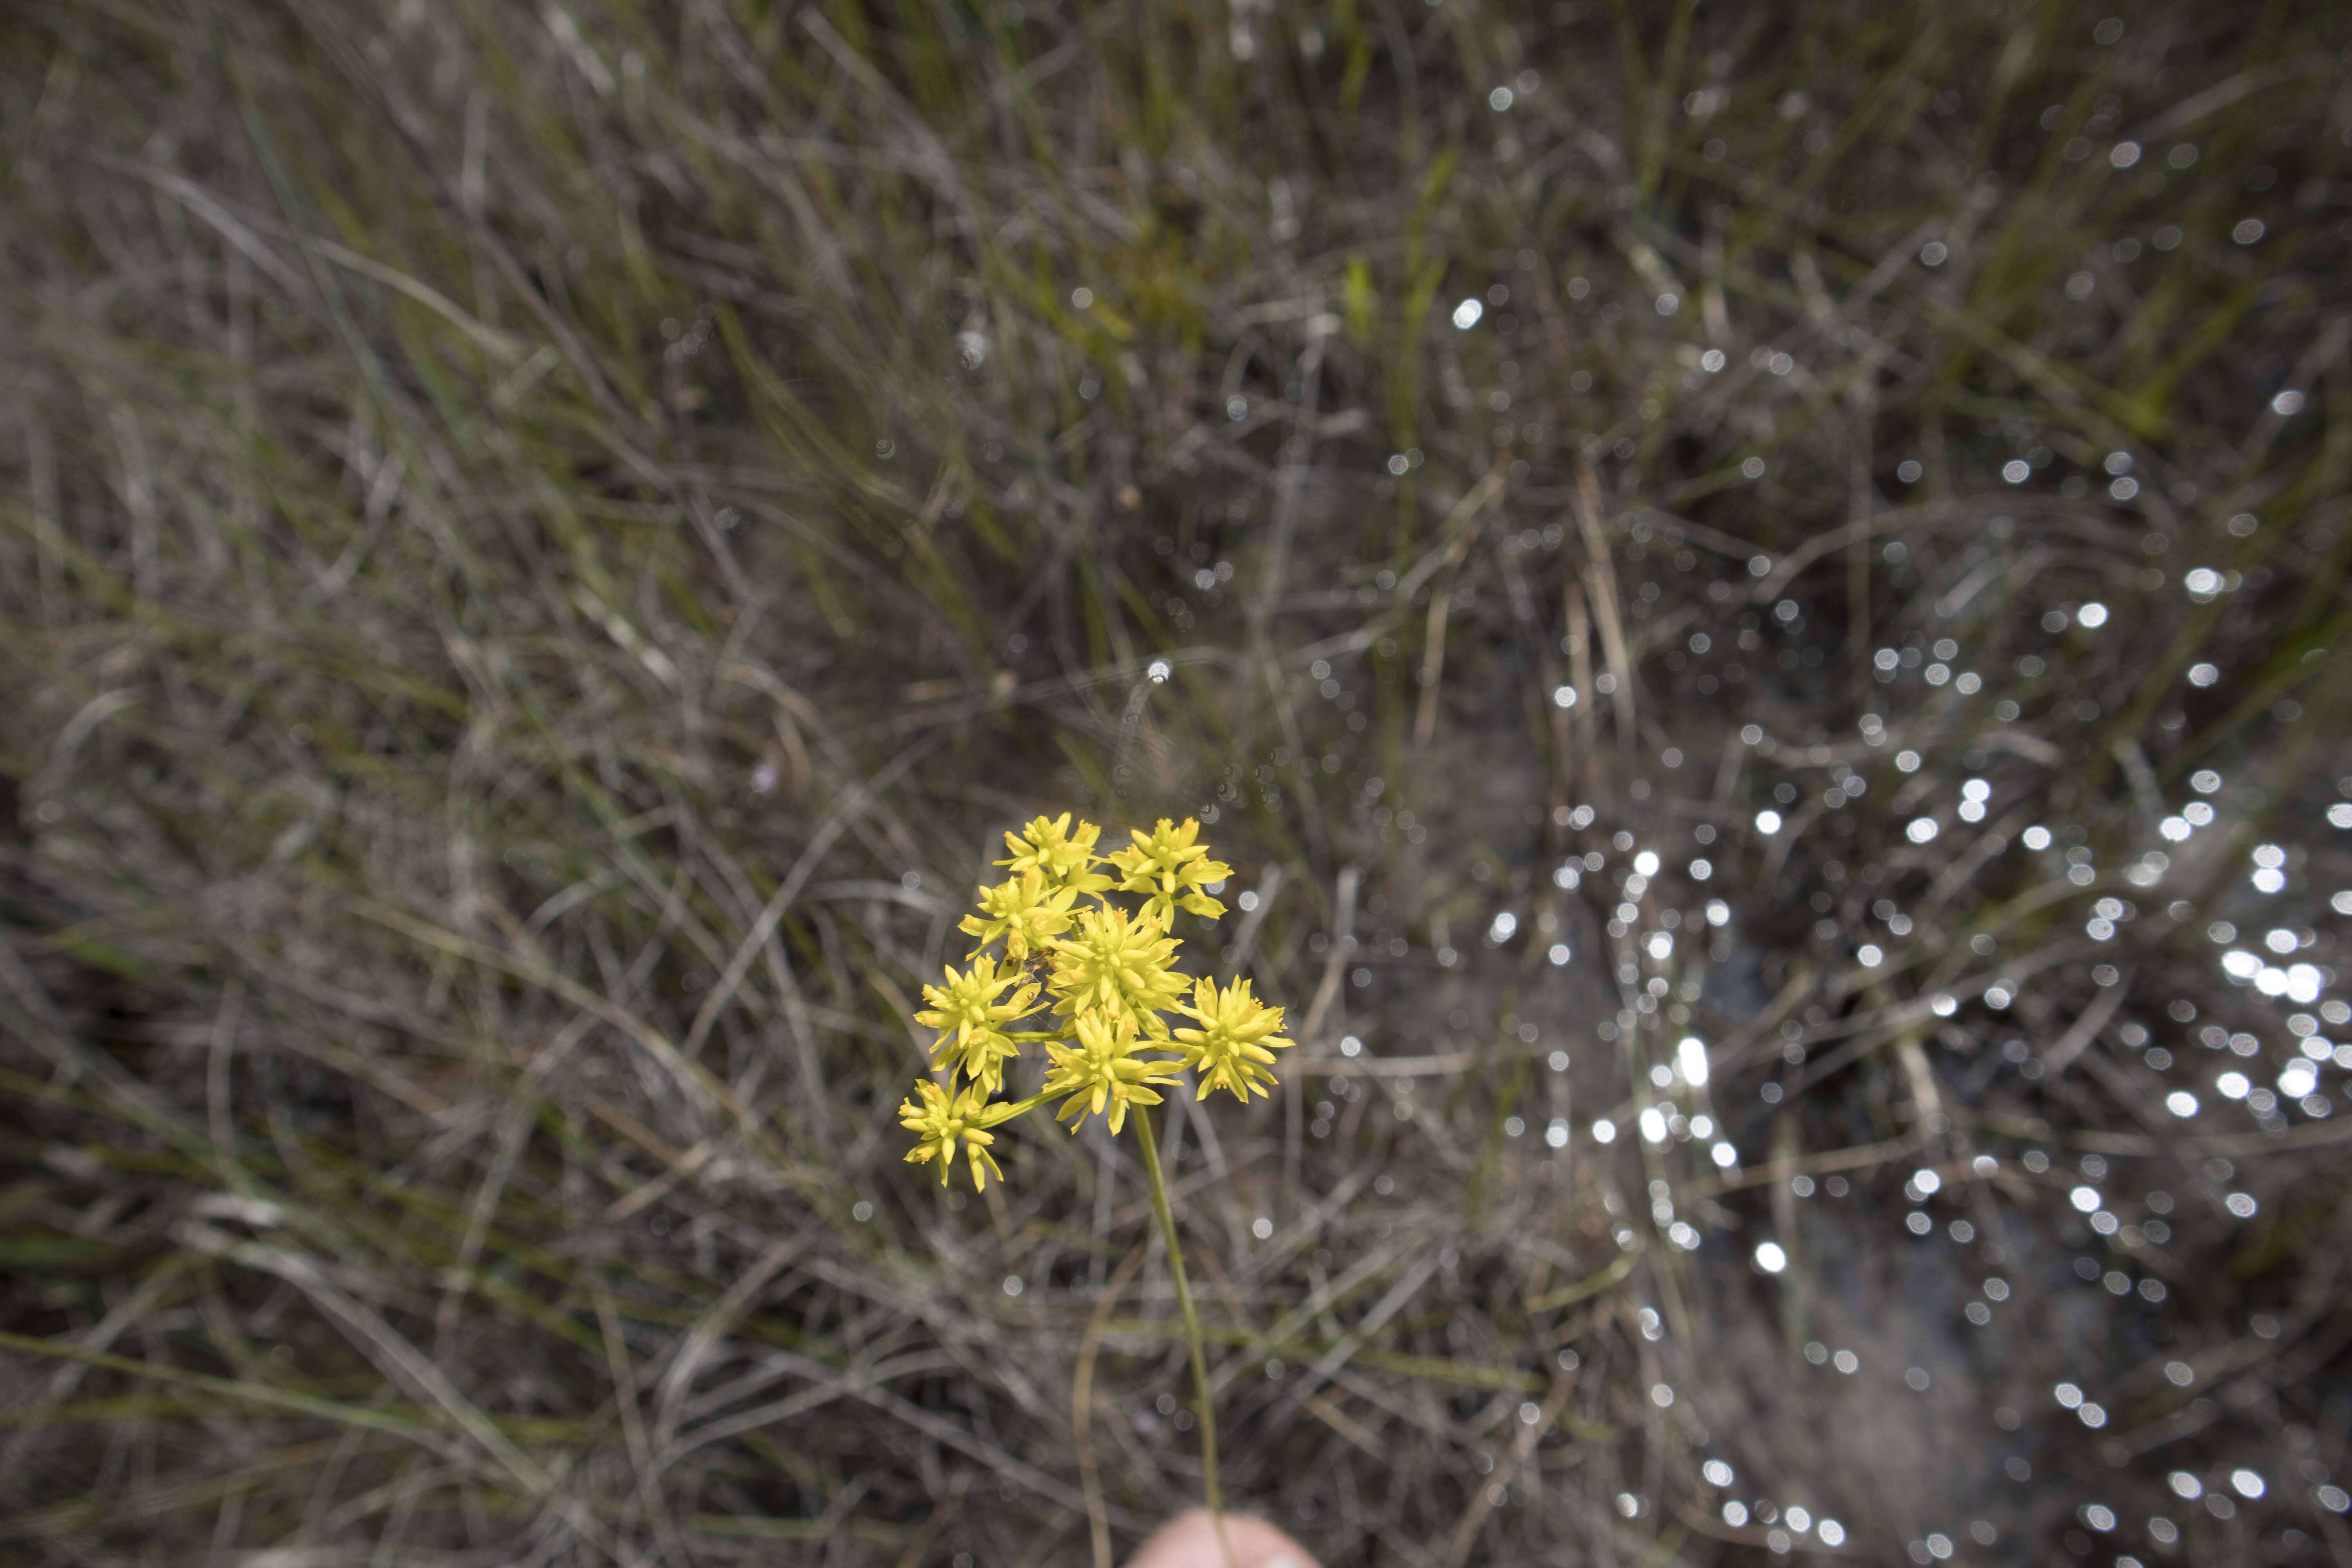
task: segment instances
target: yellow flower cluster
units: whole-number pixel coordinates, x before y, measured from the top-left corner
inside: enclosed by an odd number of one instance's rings
[[[1225,910],[1206,889],[1233,874],[1198,842],[1199,822],[1160,819],[1151,832],[1131,831],[1131,846],[1099,856],[1100,826],[1065,814],[1007,835],[1006,881],[979,889],[978,911],[960,923],[974,943],[963,970],[946,968],[943,985],[924,985],[916,1022],[939,1031],[931,1057],[947,1081],[922,1080],[899,1109],[902,1124],[918,1139],[908,1162],[939,1164],[944,1184],[962,1151],[976,1188],[1000,1171],[989,1152],[993,1128],[1052,1099],[1074,1131],[1088,1114],[1104,1116],[1114,1135],[1123,1129],[1129,1107],[1160,1104],[1159,1089],[1192,1069],[1201,1099],[1219,1088],[1244,1100],[1268,1091],[1275,1050],[1294,1043],[1278,1036],[1283,1010],[1258,1002],[1246,981],[1190,980],[1172,967],[1181,942],[1170,933],[1178,909],[1213,920]],[[1026,1044],[1043,1044],[1051,1065],[1039,1093],[1021,1100],[1000,1100],[1006,1068]],[[1042,1012],[1041,1027],[1023,1031],[1013,1026]],[[1141,900],[1133,910],[1112,901],[1119,895]],[[1199,1026],[1171,1027],[1171,1012]]]

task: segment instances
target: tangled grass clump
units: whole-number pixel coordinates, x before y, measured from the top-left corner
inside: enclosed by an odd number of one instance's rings
[[[2327,8],[1864,3],[1642,8],[1523,0],[1204,7],[565,0],[558,7],[188,0],[1,10],[0,226],[0,1560],[608,1563],[1112,1563],[1203,1487],[1192,1389],[1205,1345],[1223,1490],[1339,1566],[1755,1562],[1779,1552],[2277,1563],[2344,1542],[2352,1215],[2352,378],[2342,24]],[[999,1117],[1040,1092],[1075,1135]]]

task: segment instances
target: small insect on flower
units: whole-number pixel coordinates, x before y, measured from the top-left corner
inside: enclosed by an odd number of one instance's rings
[[[918,1137],[917,1146],[904,1157],[909,1163],[937,1163],[941,1169],[940,1184],[947,1185],[960,1143],[967,1153],[975,1191],[983,1189],[988,1173],[1003,1181],[1003,1173],[986,1149],[995,1139],[986,1128],[1003,1118],[986,1105],[986,1091],[975,1083],[952,1097],[933,1080],[920,1080],[914,1086],[921,1102],[909,1099],[898,1107],[902,1124]]]
[[[1076,1046],[1047,1045],[1055,1067],[1043,1086],[1044,1098],[1066,1096],[1056,1118],[1071,1121],[1073,1132],[1082,1114],[1108,1114],[1108,1129],[1115,1135],[1123,1130],[1128,1106],[1160,1103],[1162,1098],[1152,1086],[1176,1079],[1181,1069],[1173,1060],[1144,1058],[1136,1053],[1149,1042],[1139,1041],[1133,1020],[1100,1010],[1080,1013],[1076,1019]]]

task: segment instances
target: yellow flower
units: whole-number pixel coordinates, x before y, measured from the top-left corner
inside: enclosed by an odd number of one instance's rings
[[[1025,983],[1019,966],[1000,966],[993,957],[980,957],[961,974],[950,966],[944,970],[947,986],[924,985],[922,994],[932,1006],[915,1015],[917,1023],[944,1031],[933,1047],[934,1058],[954,1054],[968,1077],[992,1092],[1002,1085],[1003,1061],[1018,1054],[1018,1047],[1003,1034],[1003,1026],[1031,1010],[1039,992],[1034,984]],[[1000,1005],[995,998],[1018,983],[1010,1001]]]
[[[1157,1012],[1174,1005],[1183,994],[1183,977],[1167,969],[1180,942],[1166,935],[1166,921],[1149,910],[1131,918],[1124,910],[1107,905],[1080,911],[1075,934],[1052,943],[1055,964],[1047,984],[1056,997],[1054,1012],[1064,1016],[1097,1009],[1112,1013],[1159,1036],[1167,1030]]]
[[[1075,831],[1070,828],[1071,815],[1064,812],[1058,818],[1036,817],[1018,836],[1009,833],[1004,837],[1012,858],[995,863],[1009,868],[1016,875],[1034,868],[1041,873],[1051,887],[1086,893],[1098,893],[1110,888],[1109,879],[1090,869],[1098,858],[1093,852],[1101,830],[1098,826],[1080,819]]]
[[[974,938],[978,949],[1002,937],[1006,942],[1006,956],[1016,963],[1067,930],[1071,922],[1070,909],[1078,893],[1075,889],[1052,889],[1042,873],[1034,867],[996,886],[981,889],[979,899],[980,915],[963,917],[959,929]]]
[[[1020,1047],[1001,1030],[979,1028],[960,1040],[943,1033],[934,1044],[931,1056],[934,1066],[957,1068],[982,1094],[995,1094],[1003,1089],[1004,1063],[1020,1055]]]
[[[1151,1086],[1171,1081],[1180,1070],[1176,1062],[1146,1058],[1136,1054],[1139,1047],[1132,1019],[1098,1011],[1081,1012],[1076,1019],[1076,1044],[1047,1046],[1054,1066],[1040,1091],[1046,1097],[1066,1095],[1056,1119],[1073,1121],[1087,1113],[1103,1114],[1108,1107],[1109,1131],[1115,1135],[1122,1130],[1128,1106],[1159,1104],[1162,1098]]]
[[[1101,827],[1065,813],[1007,834],[1009,877],[977,890],[978,910],[960,925],[976,942],[966,970],[946,968],[942,984],[926,985],[915,1021],[940,1031],[930,1050],[940,1077],[919,1083],[898,1112],[917,1141],[908,1162],[940,1164],[945,1184],[961,1151],[977,1189],[1000,1171],[988,1151],[995,1127],[1051,1100],[1073,1128],[1089,1114],[1106,1116],[1112,1134],[1122,1132],[1129,1108],[1161,1104],[1165,1087],[1192,1068],[1202,1099],[1221,1088],[1244,1102],[1272,1087],[1284,1011],[1259,1003],[1247,982],[1192,981],[1173,967],[1181,943],[1170,931],[1179,907],[1213,919],[1225,910],[1205,889],[1233,874],[1201,844],[1199,821],[1160,819],[1151,832],[1130,831],[1130,845],[1107,857],[1095,853]],[[1022,1043],[1044,1043],[1051,1064],[1040,1092],[1023,1099],[997,1099]],[[1013,1025],[1048,999],[1056,1026],[1016,1033]],[[1171,1020],[1200,1026],[1171,1030]]]
[[[975,1191],[984,1188],[986,1174],[993,1173],[1001,1182],[1004,1175],[986,1149],[995,1139],[985,1128],[992,1121],[983,1090],[971,1086],[951,1098],[938,1083],[926,1079],[914,1085],[922,1103],[909,1099],[898,1108],[903,1127],[917,1135],[917,1146],[905,1156],[908,1163],[937,1163],[941,1167],[941,1185],[948,1184],[960,1144],[967,1153]]]
[[[1196,844],[1201,824],[1190,817],[1180,827],[1161,817],[1150,836],[1131,829],[1132,847],[1115,851],[1106,858],[1125,875],[1117,890],[1147,895],[1149,909],[1169,919],[1178,905],[1203,917],[1215,918],[1224,913],[1224,906],[1202,889],[1232,875],[1231,867],[1208,858],[1205,847]]]
[[[1275,1061],[1273,1049],[1288,1047],[1295,1042],[1274,1035],[1282,1023],[1283,1009],[1265,1005],[1253,996],[1248,980],[1236,980],[1221,994],[1213,980],[1204,977],[1197,982],[1192,1004],[1178,1009],[1204,1026],[1202,1029],[1177,1028],[1172,1036],[1187,1064],[1198,1073],[1198,1098],[1204,1099],[1213,1089],[1223,1088],[1245,1102],[1253,1092],[1264,1094],[1276,1080],[1266,1068]]]

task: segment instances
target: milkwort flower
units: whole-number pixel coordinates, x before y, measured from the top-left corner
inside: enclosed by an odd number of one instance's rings
[[[996,863],[1016,875],[1034,868],[1055,889],[1067,889],[1080,893],[1097,894],[1110,888],[1110,879],[1092,870],[1099,858],[1092,852],[1101,832],[1099,826],[1080,820],[1073,832],[1068,812],[1055,819],[1038,816],[1017,836],[1008,832],[1004,837],[1012,858]]]
[[[1018,967],[1000,968],[994,957],[978,956],[966,973],[945,967],[946,986],[924,985],[922,994],[932,1006],[913,1016],[918,1023],[943,1031],[933,1047],[935,1062],[953,1060],[975,1084],[990,1093],[1001,1087],[1003,1061],[1018,1054],[1018,1047],[1004,1033],[1004,1026],[1031,1010],[1039,992]],[[1010,1002],[997,1003],[997,996],[1015,986]]]
[[[924,1079],[914,1086],[921,1103],[910,1098],[898,1107],[902,1125],[918,1136],[917,1146],[904,1157],[910,1163],[938,1163],[942,1186],[948,1184],[959,1146],[967,1153],[975,1191],[983,1188],[988,1173],[1003,1181],[1003,1173],[986,1149],[995,1139],[986,1128],[999,1119],[986,1104],[986,1090],[975,1083],[952,1096],[934,1081]]]
[[[1223,1088],[1245,1103],[1253,1093],[1266,1094],[1276,1079],[1267,1069],[1276,1059],[1273,1051],[1295,1043],[1276,1034],[1282,1023],[1283,1009],[1256,1000],[1246,979],[1235,980],[1221,993],[1214,980],[1204,977],[1196,982],[1192,1003],[1177,1009],[1203,1026],[1173,1030],[1173,1040],[1197,1078],[1197,1099],[1205,1099],[1213,1089]]]
[[[1041,1090],[1045,1098],[1066,1096],[1056,1118],[1071,1121],[1074,1132],[1083,1114],[1108,1114],[1108,1130],[1115,1135],[1123,1130],[1128,1106],[1159,1104],[1162,1098],[1152,1086],[1168,1082],[1179,1076],[1180,1065],[1173,1060],[1147,1058],[1137,1054],[1141,1046],[1132,1019],[1101,1011],[1081,1012],[1075,1020],[1076,1046],[1047,1045],[1054,1066]]]
[[[1129,1107],[1161,1103],[1159,1089],[1196,1069],[1202,1096],[1220,1087],[1243,1100],[1267,1092],[1282,1011],[1258,1002],[1244,981],[1224,988],[1192,980],[1174,967],[1181,942],[1171,932],[1178,910],[1211,920],[1225,908],[1205,889],[1234,874],[1201,844],[1199,821],[1160,819],[1150,832],[1130,829],[1129,847],[1097,855],[1101,826],[1065,814],[1036,816],[1007,838],[1006,879],[978,889],[978,911],[962,919],[960,929],[973,941],[966,969],[946,968],[943,984],[924,985],[916,1022],[940,1031],[931,1054],[946,1082],[920,1085],[900,1110],[919,1142],[911,1159],[948,1163],[958,1137],[971,1144],[975,1184],[988,1169],[985,1131],[1054,1099],[1065,1121],[1102,1114],[1115,1134],[1125,1128]],[[1052,1063],[1041,1091],[1024,1100],[1002,1100],[1008,1066],[1027,1044],[1044,1044]],[[1050,1013],[1025,1031],[1015,1025],[1050,999]],[[1171,1031],[1187,1017],[1201,1027]]]
[[[1032,866],[996,886],[982,888],[979,898],[980,915],[964,916],[958,928],[974,939],[977,950],[1003,939],[1008,959],[1018,963],[1066,931],[1072,922],[1071,908],[1078,895],[1076,888],[1052,889],[1043,872]]]
[[[1055,1014],[1067,1016],[1097,1008],[1123,1017],[1154,1036],[1164,1037],[1168,1028],[1159,1011],[1174,1005],[1183,992],[1183,977],[1169,970],[1180,942],[1167,935],[1167,921],[1149,910],[1133,917],[1115,906],[1105,905],[1080,912],[1076,934],[1055,942],[1055,967],[1046,985],[1055,994]]]
[[[1201,825],[1190,817],[1179,827],[1163,816],[1148,837],[1141,830],[1131,830],[1132,847],[1112,852],[1106,858],[1124,875],[1118,891],[1147,895],[1147,910],[1168,920],[1177,906],[1212,920],[1223,914],[1225,906],[1204,891],[1211,883],[1220,883],[1232,875],[1232,867],[1208,858],[1206,847],[1196,843]]]

